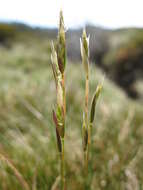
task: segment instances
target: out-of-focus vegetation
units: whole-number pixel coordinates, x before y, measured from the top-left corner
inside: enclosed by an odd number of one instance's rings
[[[142,81],[143,72],[143,68],[142,59],[143,55],[142,51],[143,45],[143,29],[130,28],[124,29],[111,30],[92,26],[87,24],[87,33],[90,34],[90,57],[93,63],[94,63],[106,71],[107,75],[112,79],[121,87],[125,90],[130,97],[135,98],[140,98],[142,93],[140,89],[136,88],[136,84],[139,80]],[[55,39],[57,31],[56,29],[49,29],[33,28],[24,24],[16,23],[10,24],[6,24],[0,23],[0,44],[5,44],[9,47],[11,43],[8,41],[20,41],[22,42],[29,41],[29,43],[33,43],[33,40],[36,39],[36,41],[40,42],[42,41],[45,45],[49,39]],[[67,38],[67,53],[68,57],[72,62],[74,61],[79,62],[80,58],[80,46],[79,40],[82,33],[82,29],[75,29],[71,30],[68,30],[66,34]]]
[[[50,61],[50,42],[47,33],[36,30],[34,34],[28,37],[23,33],[12,43],[10,48],[1,45],[0,50],[0,153],[11,160],[13,164],[22,175],[29,185],[31,189],[44,190],[51,189],[55,183],[59,173],[59,167],[56,145],[55,129],[53,125],[51,109],[55,99],[55,90]],[[143,189],[143,139],[143,107],[141,102],[130,100],[125,93],[106,77],[103,87],[103,91],[98,104],[98,108],[96,114],[96,126],[93,127],[92,150],[92,156],[89,167],[91,178],[91,190],[97,189],[116,190],[134,190]],[[76,65],[68,61],[66,75],[67,87],[67,130],[65,138],[66,144],[65,151],[67,186],[67,190],[83,190],[84,179],[82,167],[82,152],[81,133],[82,117],[81,106],[83,106],[84,90],[84,73],[81,72],[82,67],[79,60]],[[11,170],[4,161],[0,161],[0,189],[5,190],[13,190],[22,189],[17,179]],[[92,94],[97,84],[103,80],[103,73],[97,68],[93,64],[90,68],[91,75],[90,88]],[[121,46],[116,46],[118,38],[116,37],[121,33],[116,31],[113,36],[115,41],[110,41],[118,48],[113,48],[116,52],[121,51]],[[128,39],[124,46],[126,53],[127,47]],[[113,66],[117,56],[113,57]],[[134,66],[134,56],[131,60]],[[108,64],[107,58],[106,63],[101,59],[104,64]],[[108,54],[105,50],[104,56]]]
[[[1,23],[0,26],[0,43],[3,43],[4,44],[15,37],[16,29],[14,26],[3,23]]]
[[[107,75],[117,83],[121,87],[125,90],[130,97],[135,98],[139,98],[141,94],[141,89],[136,89],[135,85],[138,80],[142,80],[143,74],[143,50],[142,52],[143,46],[143,29],[138,29],[132,28],[128,29],[108,30],[101,28],[97,28],[89,25],[87,27],[87,31],[90,35],[90,52],[90,56],[92,61],[94,62],[104,70],[106,71]],[[74,31],[69,31],[67,40],[68,44],[68,55],[70,59],[75,60],[79,60],[80,56],[79,45],[79,38],[81,34],[81,30],[72,30]]]
[[[106,68],[114,80],[127,91],[130,96],[134,98],[138,98],[139,94],[137,93],[140,93],[136,91],[135,82],[143,77],[143,30],[139,29],[130,29],[129,31],[127,30],[120,31],[120,30],[111,37],[110,42],[111,45],[110,49],[105,56],[103,61]]]

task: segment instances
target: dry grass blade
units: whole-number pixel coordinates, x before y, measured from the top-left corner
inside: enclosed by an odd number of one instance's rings
[[[43,120],[43,116],[42,113],[41,113],[34,107],[24,99],[21,99],[19,98],[20,103],[31,113],[32,113],[34,117],[38,120],[42,121]]]
[[[37,176],[37,168],[35,168],[35,170],[33,178],[32,186],[32,190],[37,190],[37,180],[36,182]]]
[[[55,181],[53,185],[52,186],[51,190],[57,190],[57,187],[60,181],[60,176],[58,176]]]
[[[13,164],[10,160],[0,153],[0,160],[4,161],[11,169],[14,173],[15,175],[15,176],[21,185],[23,189],[28,190],[30,190],[28,183],[27,183],[20,173]]]

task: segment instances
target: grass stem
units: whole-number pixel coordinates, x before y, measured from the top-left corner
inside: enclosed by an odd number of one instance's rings
[[[62,144],[62,148],[61,157],[61,190],[65,190],[65,166],[64,153],[64,138],[61,139]]]

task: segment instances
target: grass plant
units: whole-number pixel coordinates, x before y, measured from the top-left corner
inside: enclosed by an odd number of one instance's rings
[[[84,28],[83,32],[82,37],[80,40],[81,53],[83,68],[84,66],[85,76],[85,99],[83,115],[82,134],[83,149],[84,155],[84,165],[85,175],[87,176],[88,174],[88,166],[89,158],[91,143],[92,135],[91,137],[92,131],[92,130],[95,114],[95,107],[102,88],[102,84],[98,84],[95,92],[92,99],[91,104],[90,113],[89,110],[89,72],[89,36],[87,37],[86,31]],[[85,189],[87,189],[86,185],[86,181],[89,179],[86,177],[85,180]],[[86,179],[87,178],[87,180]]]

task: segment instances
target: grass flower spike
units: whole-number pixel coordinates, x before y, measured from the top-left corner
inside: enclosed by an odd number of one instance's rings
[[[60,17],[59,30],[58,35],[57,50],[58,60],[59,68],[62,74],[63,74],[65,69],[66,63],[66,50],[65,35],[65,29],[63,15],[62,11],[60,11]]]
[[[102,85],[100,84],[99,84],[96,89],[95,93],[92,99],[91,107],[90,118],[90,123],[92,124],[94,120],[95,114],[95,107],[99,96],[102,89]]]
[[[86,31],[84,28],[83,32],[82,39],[80,39],[80,43],[81,51],[82,61],[85,71],[85,72],[88,77],[89,69],[89,35],[87,38]]]
[[[60,19],[58,36],[57,43],[57,48],[55,49],[54,45],[52,42],[51,49],[51,56],[52,68],[55,81],[56,89],[56,95],[57,99],[56,106],[56,111],[53,110],[53,120],[55,124],[56,128],[56,130],[57,144],[60,155],[61,169],[61,190],[64,190],[65,188],[65,171],[64,164],[65,166],[64,155],[64,147],[65,127],[65,122],[66,106],[65,87],[65,76],[64,74],[66,62],[66,52],[65,37],[65,33],[63,15],[61,10],[60,15]]]
[[[86,32],[84,29],[83,32],[82,39],[80,39],[81,53],[82,61],[85,72],[85,81],[86,79],[85,88],[85,99],[84,110],[83,117],[82,134],[83,147],[84,155],[84,164],[85,168],[87,168],[88,162],[88,154],[87,156],[88,150],[87,152],[88,144],[88,102],[89,96],[88,98],[89,94],[89,37],[87,37]]]
[[[53,73],[55,81],[56,91],[56,107],[54,111],[53,109],[53,120],[55,124],[57,142],[58,150],[60,155],[61,171],[61,190],[65,190],[65,167],[64,152],[65,130],[66,103],[65,82],[65,76],[64,71],[65,73],[66,59],[66,51],[65,34],[65,30],[63,17],[62,10],[60,13],[59,32],[58,30],[57,44],[55,49],[53,42],[51,48],[51,58]],[[95,113],[95,107],[102,88],[102,85],[98,85],[97,87],[91,103],[91,110],[89,114],[89,38],[86,34],[86,30],[83,30],[83,34],[81,40],[80,38],[81,53],[82,61],[85,73],[85,94],[84,109],[83,114],[82,135],[83,148],[84,156],[84,163],[85,173],[87,176],[88,172],[88,167],[89,157],[91,142],[91,130],[93,126],[94,117]],[[88,178],[85,183],[85,190],[88,186]]]
[[[83,149],[84,155],[84,161],[85,175],[87,176],[88,174],[88,167],[89,157],[91,142],[91,135],[92,129],[95,113],[95,107],[102,88],[102,85],[99,84],[97,87],[91,103],[91,107],[90,116],[89,115],[89,104],[88,106],[89,98],[89,37],[87,37],[85,28],[83,31],[82,37],[80,40],[81,53],[83,68],[84,66],[85,76],[85,98],[83,115],[82,134]],[[86,178],[87,180],[85,180],[85,189],[87,189],[88,188],[88,178]]]

